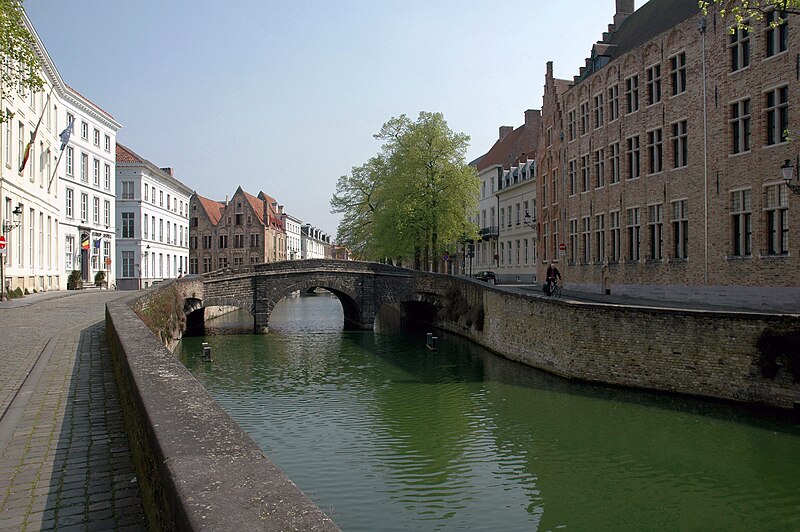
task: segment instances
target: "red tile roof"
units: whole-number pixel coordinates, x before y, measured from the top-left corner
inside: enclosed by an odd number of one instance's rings
[[[494,165],[499,165],[506,169],[516,164],[521,160],[534,159],[538,143],[539,133],[539,129],[538,124],[534,125],[529,124],[521,126],[508,133],[505,137],[499,139],[485,155],[479,159],[477,166],[478,173]]]
[[[140,156],[128,148],[121,144],[117,143],[116,148],[116,163],[145,163],[146,161]]]
[[[224,203],[209,199],[201,196],[198,193],[196,196],[200,204],[206,213],[213,225],[216,225],[220,220],[224,211],[225,207]]]

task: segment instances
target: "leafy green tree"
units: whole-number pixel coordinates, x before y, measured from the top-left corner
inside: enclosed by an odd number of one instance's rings
[[[736,27],[745,28],[749,26],[747,21],[761,20],[770,12],[774,10],[783,11],[789,14],[800,14],[800,0],[700,0],[699,4],[705,14],[712,5],[717,7],[722,17],[732,17],[736,23]]]
[[[39,74],[41,70],[41,63],[35,49],[33,37],[24,25],[23,20],[24,15],[21,0],[0,0],[0,59],[4,62],[0,67],[0,95],[4,100],[12,91],[21,89],[25,91],[32,89],[36,91],[41,91],[43,87],[43,81]],[[8,119],[9,114],[0,114],[0,124]]]
[[[384,142],[381,153],[364,166],[354,169],[353,175],[341,178],[332,202],[332,212],[344,214],[337,236],[340,243],[350,246],[363,258],[380,260],[387,258],[404,262],[413,261],[414,267],[438,270],[439,256],[451,245],[467,236],[474,236],[477,228],[466,220],[477,204],[479,184],[474,169],[466,164],[465,157],[469,139],[467,135],[451,131],[441,113],[421,112],[415,122],[404,115],[389,120],[374,137]],[[369,186],[364,186],[364,173],[369,175]],[[357,229],[366,228],[364,232],[358,234]]]

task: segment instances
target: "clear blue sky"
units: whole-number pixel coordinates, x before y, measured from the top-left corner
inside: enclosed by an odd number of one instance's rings
[[[421,110],[442,112],[453,130],[471,135],[468,161],[486,152],[496,140],[499,125],[521,126],[525,109],[540,108],[546,61],[553,60],[556,77],[572,78],[613,17],[615,0],[313,0],[159,0],[25,0],[25,8],[65,82],[114,116],[123,126],[116,139],[159,166],[173,166],[177,178],[204,196],[220,200],[240,186],[250,193],[267,192],[284,205],[287,211],[335,236],[338,219],[328,211],[338,178],[379,151],[373,136],[387,119],[404,113],[414,118]]]

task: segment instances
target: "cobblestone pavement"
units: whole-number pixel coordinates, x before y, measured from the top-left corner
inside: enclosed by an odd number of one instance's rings
[[[0,432],[0,530],[145,530],[144,518],[123,424],[122,415],[105,335],[104,310],[106,301],[130,295],[123,292],[97,291],[93,292],[36,294],[17,301],[0,303]]]

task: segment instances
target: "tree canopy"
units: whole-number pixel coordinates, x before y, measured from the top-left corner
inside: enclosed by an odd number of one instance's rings
[[[441,113],[421,112],[415,122],[405,115],[389,119],[374,137],[383,141],[381,152],[362,166],[354,168],[350,175],[340,177],[331,204],[331,212],[344,215],[337,231],[337,243],[348,247],[357,258],[373,260],[389,259],[407,263],[412,261],[416,268],[431,266],[436,271],[438,262],[436,258],[455,242],[474,237],[477,229],[467,218],[476,207],[479,187],[475,170],[466,164],[465,155],[469,139],[467,135],[451,131]]]
[[[700,0],[699,4],[705,14],[710,6],[717,6],[722,17],[726,17],[730,16],[734,19],[736,27],[748,27],[748,21],[763,19],[769,12],[775,10],[784,12],[787,14],[800,14],[800,0]]]
[[[0,95],[4,100],[13,91],[42,90],[43,81],[39,74],[41,70],[41,63],[35,49],[33,37],[23,23],[23,10],[21,0],[0,0],[0,58],[3,62],[0,72]],[[8,114],[1,114],[0,123],[8,119]]]

